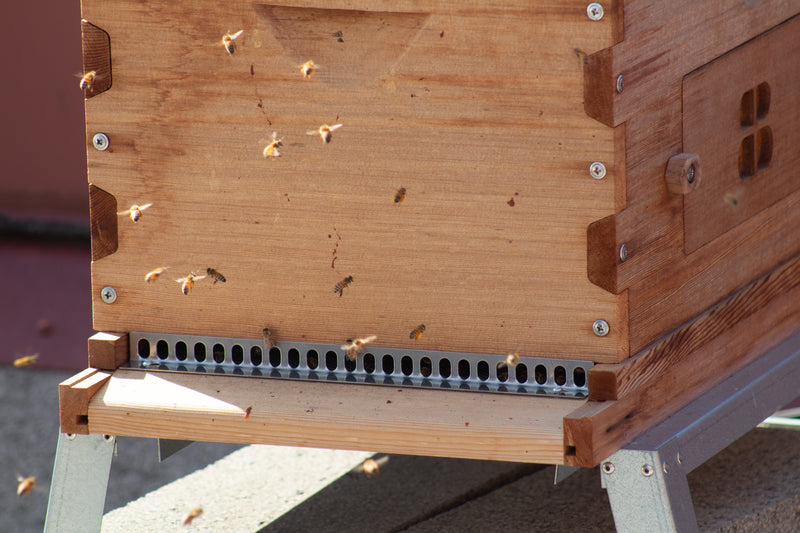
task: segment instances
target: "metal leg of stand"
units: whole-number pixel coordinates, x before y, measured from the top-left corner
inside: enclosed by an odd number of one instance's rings
[[[106,435],[78,435],[61,433],[59,437],[44,529],[45,533],[85,533],[100,532],[106,494],[114,446],[115,437]]]
[[[686,475],[800,394],[800,331],[778,346],[620,450],[601,464],[601,479],[608,493],[617,532],[692,532],[698,529]]]

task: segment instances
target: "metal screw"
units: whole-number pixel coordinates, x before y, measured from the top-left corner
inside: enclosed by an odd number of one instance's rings
[[[606,462],[602,464],[602,469],[604,473],[609,474],[613,473],[615,471],[615,467],[613,463],[611,462]]]
[[[593,162],[590,166],[590,173],[592,177],[599,180],[605,177],[607,171],[605,165],[601,162]]]
[[[588,4],[587,9],[587,14],[589,18],[593,21],[598,21],[603,18],[604,12],[602,5],[593,1],[592,3]]]
[[[628,252],[627,245],[624,243],[620,245],[619,252],[619,257],[622,262],[626,261],[628,257]]]
[[[622,75],[619,75],[616,80],[616,89],[618,93],[622,93],[624,89],[624,79]]]
[[[101,291],[101,299],[106,303],[110,304],[115,302],[117,298],[117,292],[113,287],[109,286],[105,286]]]
[[[599,337],[604,337],[609,333],[610,329],[609,325],[604,319],[598,319],[594,321],[592,328],[595,334]]]
[[[654,470],[652,466],[648,464],[644,464],[641,469],[643,476],[648,477],[652,476],[654,472]]]
[[[104,434],[103,437],[104,440],[108,442],[109,441],[113,440],[114,437],[111,435]]]
[[[695,167],[692,163],[687,170],[686,179],[689,184],[693,183],[695,175]]]
[[[92,141],[94,148],[98,150],[103,151],[107,149],[109,145],[109,140],[106,134],[102,133],[96,133],[93,137]]]
[[[67,439],[70,440],[75,440],[76,436],[76,434],[71,433],[67,433],[66,436]]]

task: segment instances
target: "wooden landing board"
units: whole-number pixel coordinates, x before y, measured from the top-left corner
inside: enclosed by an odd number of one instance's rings
[[[255,444],[270,444],[375,451],[389,453],[559,464],[564,458],[563,417],[585,404],[584,400],[408,389],[328,383],[315,383],[241,377],[139,371],[119,369],[88,404],[89,432],[127,436]]]
[[[355,336],[378,335],[377,345],[485,353],[517,351],[522,355],[616,362],[628,357],[627,299],[589,283],[586,273],[586,226],[620,209],[624,202],[623,139],[616,131],[588,117],[583,110],[583,57],[616,43],[619,18],[590,21],[582,1],[357,2],[337,10],[328,2],[245,1],[176,3],[163,0],[82,0],[83,17],[110,35],[113,87],[86,102],[89,181],[115,198],[120,212],[133,204],[153,204],[137,223],[118,217],[118,250],[92,263],[94,328],[103,331],[146,331],[256,338],[267,325],[278,339],[338,343]],[[202,279],[186,297],[175,280],[210,267],[220,270],[228,280],[214,285]],[[328,145],[306,132],[324,124],[343,123]],[[280,159],[268,160],[261,155],[273,132],[284,139]],[[222,35],[241,30],[233,56],[224,51]],[[93,133],[106,132],[110,148],[101,152],[90,147]],[[607,319],[612,333],[600,339],[592,333],[593,321]],[[595,180],[588,173],[592,161],[603,161],[609,175]],[[102,303],[99,290],[108,284],[118,291],[115,304]],[[144,283],[144,274],[158,267],[171,267],[155,284]],[[305,80],[298,66],[311,58],[321,68]],[[347,275],[355,279],[340,298],[332,288]],[[422,339],[413,342],[408,335],[419,323],[427,326]],[[400,186],[407,190],[404,204],[392,201]]]

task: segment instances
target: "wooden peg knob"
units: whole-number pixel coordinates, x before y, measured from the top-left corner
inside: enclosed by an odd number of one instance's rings
[[[665,173],[665,179],[668,190],[673,194],[680,195],[685,195],[697,188],[701,179],[699,156],[695,154],[686,153],[682,153],[669,158]]]

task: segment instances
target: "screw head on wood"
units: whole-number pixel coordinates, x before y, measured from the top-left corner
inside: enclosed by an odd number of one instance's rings
[[[602,471],[606,474],[610,474],[614,472],[615,470],[615,466],[612,462],[608,461],[607,461],[602,464]]]
[[[117,298],[117,293],[115,289],[110,286],[106,286],[101,289],[100,295],[103,302],[110,304],[115,302]]]
[[[603,18],[604,12],[602,5],[593,1],[592,3],[588,4],[586,11],[588,16],[590,20],[594,21],[598,21]]]
[[[621,262],[625,262],[627,260],[628,256],[628,252],[627,245],[624,243],[620,245],[619,252],[619,257]]]
[[[624,89],[625,84],[624,83],[624,79],[623,75],[619,74],[616,80],[616,89],[618,93],[622,93]]]
[[[601,179],[605,177],[607,172],[605,165],[601,162],[593,162],[590,166],[590,173],[593,178],[597,179]]]
[[[665,182],[668,190],[671,194],[678,195],[685,195],[697,189],[701,180],[701,168],[698,154],[682,153],[674,156],[668,160],[665,172]]]
[[[603,337],[609,334],[610,329],[609,325],[604,319],[599,319],[594,321],[592,328],[594,333],[599,337]]]
[[[645,464],[641,467],[641,471],[643,476],[648,477],[652,476],[654,472],[654,468],[650,465],[649,464]]]
[[[93,136],[92,143],[94,148],[98,150],[103,151],[107,149],[109,145],[109,140],[106,134],[102,133],[97,133]]]

